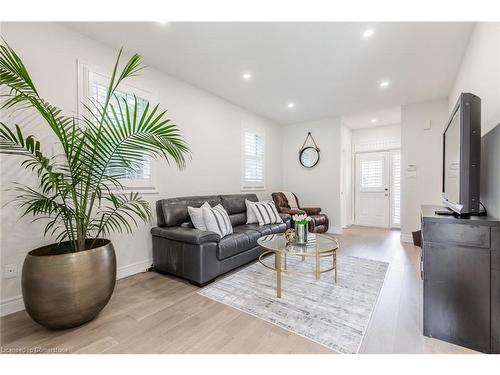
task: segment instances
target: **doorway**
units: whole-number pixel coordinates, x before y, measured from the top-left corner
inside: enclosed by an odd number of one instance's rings
[[[400,150],[391,150],[389,151],[366,152],[356,153],[355,158],[355,167],[356,171],[355,186],[355,222],[357,225],[389,228],[399,228],[400,222]]]

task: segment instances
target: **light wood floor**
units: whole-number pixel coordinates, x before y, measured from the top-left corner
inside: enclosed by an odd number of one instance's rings
[[[137,275],[118,281],[114,294],[109,304],[94,321],[76,329],[55,332],[47,330],[33,322],[24,311],[0,318],[2,353],[9,349],[35,348],[39,350],[57,350],[74,353],[334,353],[327,348],[259,319],[196,294],[197,288],[179,279],[150,272]],[[399,240],[399,231],[360,227],[352,227],[339,237],[342,253],[389,262],[390,265],[380,297],[361,347],[361,353],[472,353],[467,349],[422,336],[422,285],[419,275],[419,248],[406,244],[402,245]]]

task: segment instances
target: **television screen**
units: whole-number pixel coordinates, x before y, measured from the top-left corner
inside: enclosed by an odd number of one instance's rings
[[[460,111],[457,109],[445,133],[444,156],[444,198],[453,203],[458,204],[460,201],[459,195],[460,183]]]

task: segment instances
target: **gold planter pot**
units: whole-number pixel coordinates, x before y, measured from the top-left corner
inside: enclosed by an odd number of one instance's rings
[[[99,239],[93,249],[76,252],[67,252],[68,243],[54,244],[42,247],[29,252],[25,259],[22,271],[22,292],[26,310],[32,319],[43,326],[53,329],[65,329],[78,326],[93,319],[107,304],[113,292],[116,279],[116,258],[113,245],[109,240]],[[90,239],[87,243],[90,247]]]

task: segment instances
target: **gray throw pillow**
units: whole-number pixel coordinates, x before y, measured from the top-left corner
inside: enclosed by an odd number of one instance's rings
[[[201,230],[205,231],[207,230],[203,217],[202,208],[205,207],[211,208],[208,202],[204,202],[202,206],[198,208],[194,207],[188,206],[188,212],[192,223],[195,228]]]

